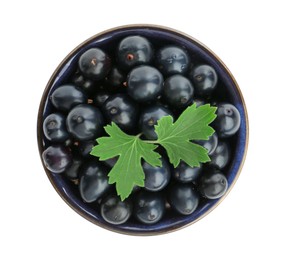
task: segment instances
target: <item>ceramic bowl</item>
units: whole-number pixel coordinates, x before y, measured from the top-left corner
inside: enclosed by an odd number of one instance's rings
[[[194,223],[212,211],[226,196],[232,188],[237,180],[242,168],[245,159],[248,142],[248,121],[245,102],[239,87],[235,79],[228,69],[216,55],[204,45],[190,36],[176,30],[161,26],[151,25],[128,25],[115,28],[99,33],[85,41],[68,54],[56,69],[48,82],[41,99],[38,116],[37,135],[40,156],[48,143],[43,134],[42,127],[43,121],[48,114],[52,112],[52,107],[49,97],[50,93],[52,92],[62,84],[75,72],[79,56],[85,51],[92,47],[97,47],[102,48],[107,52],[113,53],[119,41],[123,38],[130,35],[140,35],[150,39],[155,47],[159,47],[161,42],[183,46],[187,49],[192,59],[198,63],[204,63],[213,66],[218,74],[218,79],[219,89],[216,94],[217,100],[225,100],[233,104],[238,109],[241,116],[241,125],[239,131],[231,141],[230,144],[232,152],[231,161],[223,171],[227,177],[228,183],[228,189],[225,195],[219,199],[213,200],[202,200],[199,204],[198,208],[191,215],[185,216],[169,212],[166,213],[162,220],[155,224],[149,225],[142,224],[134,219],[130,219],[127,224],[117,225],[118,226],[109,224],[102,219],[97,205],[84,203],[81,198],[77,186],[73,183],[67,180],[60,174],[55,174],[49,171],[44,167],[47,175],[54,188],[65,202],[80,215],[95,224],[103,228],[117,232],[132,235],[154,235],[161,234],[176,230]]]

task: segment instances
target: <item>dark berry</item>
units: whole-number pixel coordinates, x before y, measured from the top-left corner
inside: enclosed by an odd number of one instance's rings
[[[48,170],[54,173],[61,173],[65,171],[72,163],[72,156],[69,149],[63,146],[57,145],[52,145],[54,146],[49,146],[42,154],[42,158],[45,165]]]
[[[80,70],[83,74],[86,77],[93,80],[100,80],[107,76],[111,68],[111,60],[107,54],[102,50],[98,48],[91,48],[85,52],[80,56],[78,64]]]
[[[117,124],[121,129],[125,130],[129,130],[133,129],[136,125],[138,112],[137,106],[135,102],[125,94],[117,94],[110,96],[105,102],[102,107],[102,110],[105,115],[109,121],[111,121]]]
[[[106,100],[110,97],[110,94],[109,93],[105,91],[101,91],[101,92],[96,93],[94,97],[94,105],[98,107],[102,107],[102,106]]]
[[[209,96],[213,92],[216,87],[218,78],[214,68],[208,65],[200,65],[192,69],[190,76],[190,77],[194,85],[195,90],[195,94],[199,95],[200,96],[205,96],[205,97]]]
[[[173,170],[173,177],[180,182],[185,183],[191,182],[196,180],[198,178],[202,171],[202,166],[198,167],[191,167],[185,163],[186,162],[181,161],[178,166],[174,169]]]
[[[72,164],[71,165],[64,173],[65,176],[70,180],[77,180],[79,178],[79,174],[80,168],[83,162],[81,158],[77,156],[73,156]]]
[[[212,155],[214,152],[218,144],[218,137],[216,133],[215,133],[211,136],[210,136],[208,140],[198,140],[194,142],[202,146],[207,149],[208,153],[208,155]]]
[[[209,199],[217,199],[223,196],[226,192],[228,187],[228,183],[226,178],[224,174],[217,170],[212,169],[207,172],[207,173],[203,174],[199,180],[198,184],[198,188],[201,194],[205,197]]]
[[[129,74],[127,80],[127,90],[129,95],[135,100],[139,102],[144,102],[151,101],[155,99],[160,95],[162,91],[163,81],[163,77],[161,73],[157,69],[153,67],[144,65],[145,66],[140,66],[133,69]]]
[[[206,104],[207,102],[205,100],[198,98],[194,98],[192,102],[195,103],[196,103],[196,107],[199,107]]]
[[[83,200],[88,203],[93,202],[100,198],[105,194],[108,192],[111,187],[111,186],[108,182],[108,169],[102,165],[96,160],[93,159],[87,163],[84,164],[80,172],[80,176],[81,176],[80,180],[79,187],[80,194]]]
[[[72,79],[72,82],[78,87],[84,91],[86,93],[91,94],[100,87],[99,85],[95,84],[95,82],[91,80],[86,78],[82,75],[79,73],[76,73]]]
[[[105,165],[111,168],[114,167],[114,166],[116,163],[118,159],[118,157],[113,157],[115,158],[111,158],[103,161]]]
[[[144,188],[147,190],[152,191],[159,191],[166,187],[170,180],[171,175],[169,163],[163,158],[161,158],[162,164],[161,168],[160,166],[155,167],[150,165],[146,162],[144,161],[142,165],[145,176],[145,184]]]
[[[236,107],[231,104],[226,103],[222,103],[218,105],[217,112],[217,117],[214,122],[214,127],[220,137],[224,138],[229,137],[233,135],[239,130],[241,121],[240,118],[240,114]]]
[[[159,50],[157,54],[156,61],[158,68],[163,74],[167,75],[182,74],[186,73],[189,67],[190,60],[186,50],[183,49],[175,46],[168,46]]]
[[[143,64],[147,64],[152,60],[153,56],[153,49],[151,44],[146,38],[139,36],[131,36],[124,38],[119,44],[117,54],[118,52],[118,64],[124,69],[129,69],[135,66]]]
[[[93,107],[92,105],[79,105],[73,108],[68,114],[66,122],[68,131],[78,140],[88,140],[93,139],[97,137],[102,133],[104,124],[103,116],[102,115],[98,108]]]
[[[87,102],[87,98],[83,91],[82,91],[73,85],[63,85],[56,89],[51,95],[51,101],[55,108],[61,111],[66,112],[70,110],[74,107],[79,104],[85,103]]]
[[[105,82],[109,88],[110,89],[115,89],[123,85],[123,84],[126,80],[126,77],[123,72],[120,71],[117,67],[113,67],[110,72],[105,79]]]
[[[90,157],[90,153],[92,149],[95,144],[93,143],[95,143],[93,139],[85,141],[79,141],[78,146],[77,144],[77,149],[76,149],[77,151],[80,155],[81,156],[85,158]]]
[[[185,107],[192,102],[193,97],[194,93],[194,89],[191,83],[188,79],[183,76],[179,75],[173,75],[165,80],[164,84],[163,93],[163,97],[165,101],[166,102],[170,105],[175,108],[180,108]]]
[[[209,164],[219,169],[221,169],[225,167],[228,163],[230,158],[230,149],[228,143],[221,141],[219,141],[217,146],[216,148],[210,156],[211,160]]]
[[[58,113],[53,113],[46,117],[46,118],[43,123],[43,129],[45,137],[49,140],[53,142],[64,142],[69,138],[69,134],[67,131],[65,121],[66,120],[64,116],[62,114]]]
[[[141,222],[145,224],[153,224],[159,221],[163,217],[165,210],[165,200],[162,194],[159,192],[140,191],[136,197],[134,203],[134,216]]]
[[[169,197],[169,202],[172,208],[179,213],[185,215],[189,215],[193,213],[197,207],[199,203],[199,197],[198,193],[194,190],[193,185],[189,184],[178,183],[176,184],[170,188]]]
[[[149,139],[153,140],[157,139],[157,134],[156,134],[154,126],[156,125],[158,120],[162,118],[164,116],[169,116],[167,115],[173,116],[172,112],[168,109],[160,105],[154,105],[147,108],[141,113],[139,121],[139,126],[142,132],[147,139]]]
[[[122,224],[126,222],[130,217],[132,212],[132,205],[130,201],[131,200],[127,200],[121,201],[119,197],[115,195],[111,195],[101,201],[101,215],[105,221],[111,224],[116,225]]]

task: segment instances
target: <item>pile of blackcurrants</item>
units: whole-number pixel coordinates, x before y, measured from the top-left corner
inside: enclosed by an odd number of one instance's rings
[[[229,103],[217,101],[214,94],[219,88],[219,81],[218,76],[214,68],[206,64],[195,63],[191,57],[191,53],[182,46],[167,44],[156,49],[149,39],[139,35],[134,35],[123,38],[117,43],[116,54],[108,54],[104,48],[91,48],[87,50],[78,57],[78,67],[65,83],[49,92],[49,100],[52,104],[52,112],[43,119],[43,131],[46,141],[42,158],[47,169],[54,174],[61,174],[76,186],[83,201],[98,208],[102,217],[106,222],[116,225],[122,224],[128,221],[138,221],[144,224],[151,224],[156,223],[162,219],[165,213],[170,211],[174,214],[191,215],[196,209],[200,200],[208,200],[217,199],[224,195],[228,186],[226,175],[223,171],[231,159],[231,150],[229,144],[240,127],[240,114],[236,107]],[[113,185],[108,184],[108,173],[110,169],[116,162],[117,158],[110,159],[102,162],[90,154],[91,149],[96,143],[96,138],[106,135],[103,127],[111,122],[115,122],[125,133],[137,135],[142,132],[142,138],[154,141],[157,137],[153,127],[162,116],[171,115],[175,120],[183,110],[195,102],[197,106],[207,103],[217,106],[217,117],[211,126],[217,131],[206,141],[196,141],[207,149],[212,162],[207,163],[195,168],[190,167],[183,162],[175,169],[171,166],[162,148],[160,153],[165,155],[162,159],[162,167],[153,167],[143,161],[142,164],[145,175],[145,187],[135,187],[130,197],[123,201],[117,196]]]

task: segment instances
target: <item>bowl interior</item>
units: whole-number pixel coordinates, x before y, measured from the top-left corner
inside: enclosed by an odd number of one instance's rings
[[[193,64],[197,64],[202,63],[210,65],[215,68],[219,78],[218,83],[219,90],[215,92],[213,99],[218,102],[223,101],[229,102],[236,106],[240,113],[241,117],[241,124],[240,129],[235,137],[231,139],[230,144],[232,152],[232,159],[228,165],[223,171],[227,177],[229,186],[228,193],[237,178],[242,166],[246,151],[248,130],[247,129],[247,118],[245,105],[240,91],[237,84],[228,70],[218,58],[207,48],[192,38],[184,34],[171,29],[152,26],[142,26],[136,25],[117,28],[102,33],[91,38],[79,46],[66,57],[53,74],[47,86],[43,95],[39,111],[38,120],[38,139],[40,155],[49,142],[45,138],[42,132],[42,124],[45,117],[54,111],[48,96],[61,85],[70,82],[70,76],[76,71],[78,59],[83,52],[92,47],[99,47],[106,51],[110,56],[115,57],[116,47],[121,39],[130,35],[141,35],[147,37],[153,44],[156,49],[165,44],[174,44],[185,47],[188,51]],[[100,215],[98,205],[95,203],[88,204],[83,202],[78,191],[78,187],[58,174],[54,174],[46,170],[48,176],[54,187],[64,200],[76,211],[84,217],[93,222],[103,227],[114,231],[131,234],[156,234],[174,230],[189,224],[193,223],[202,217],[216,206],[222,198],[215,200],[201,200],[198,207],[195,212],[188,216],[179,215],[171,212],[167,212],[163,219],[156,224],[150,225],[139,224],[135,219],[130,219],[127,224],[123,224],[118,226],[111,225],[105,222]]]

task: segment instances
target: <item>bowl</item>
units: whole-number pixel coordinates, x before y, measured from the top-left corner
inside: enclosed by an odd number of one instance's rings
[[[245,159],[248,142],[248,120],[245,102],[239,87],[233,76],[221,60],[207,47],[192,37],[182,32],[162,26],[152,25],[127,25],[108,30],[97,34],[82,43],[69,53],[59,65],[51,76],[43,93],[39,108],[37,128],[38,147],[44,169],[53,187],[65,202],[80,215],[95,224],[108,230],[125,234],[134,235],[153,235],[162,234],[182,228],[192,224],[204,217],[215,208],[226,196],[230,191],[236,182],[240,173]],[[124,224],[118,225],[113,225],[107,222],[102,218],[98,204],[94,203],[87,203],[82,200],[78,188],[78,181],[71,181],[66,179],[63,174],[53,173],[46,168],[42,158],[42,153],[50,144],[43,132],[43,124],[44,120],[49,114],[53,112],[50,96],[57,88],[71,79],[69,78],[76,73],[78,61],[81,54],[93,47],[102,48],[107,53],[113,56],[119,42],[126,36],[139,35],[149,39],[156,49],[162,45],[169,45],[173,44],[184,47],[188,51],[193,64],[208,64],[214,68],[218,76],[218,87],[214,97],[214,104],[224,101],[231,103],[238,109],[240,116],[240,127],[237,133],[230,139],[229,144],[231,151],[231,159],[223,171],[227,179],[228,185],[226,193],[221,197],[217,199],[202,199],[194,212],[189,215],[182,215],[167,211],[165,215],[159,222],[149,225],[140,223],[136,219],[132,218]]]

